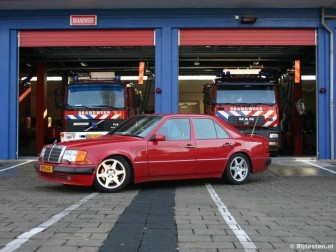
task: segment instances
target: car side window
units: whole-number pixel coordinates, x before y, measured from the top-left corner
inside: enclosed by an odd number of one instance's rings
[[[189,140],[191,137],[190,128],[190,124],[189,119],[185,118],[177,118],[175,119],[170,119],[166,121],[158,131],[159,132],[156,133],[161,134],[166,136],[166,140]]]
[[[214,123],[217,135],[217,138],[229,138],[229,136],[225,130],[219,125],[215,122]]]
[[[198,118],[193,120],[194,122],[195,129],[196,139],[200,140],[205,139],[210,139],[225,138],[229,138],[228,134],[226,133],[224,129],[220,127],[217,123],[210,119],[204,118]]]

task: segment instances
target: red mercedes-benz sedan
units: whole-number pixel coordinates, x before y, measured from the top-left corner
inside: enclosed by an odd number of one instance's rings
[[[135,116],[128,119],[116,129],[104,136],[94,139],[78,140],[45,145],[40,154],[39,160],[34,164],[37,173],[42,180],[64,184],[84,186],[94,186],[99,190],[105,192],[115,192],[125,188],[131,182],[138,183],[148,181],[205,178],[222,178],[232,184],[243,184],[248,178],[250,173],[256,173],[266,170],[271,163],[268,140],[264,137],[252,135],[245,136],[239,131],[216,116],[207,115],[175,114],[163,115],[157,114]]]

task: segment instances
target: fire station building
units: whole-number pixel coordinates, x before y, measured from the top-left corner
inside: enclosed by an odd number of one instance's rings
[[[37,155],[42,145],[48,142],[49,135],[55,125],[60,126],[62,110],[55,108],[55,90],[64,86],[71,75],[82,75],[96,71],[112,71],[122,78],[131,80],[141,90],[145,89],[146,81],[142,84],[138,82],[139,62],[146,62],[147,72],[153,76],[147,112],[164,113],[203,113],[203,85],[211,82],[218,72],[229,71],[245,71],[264,68],[271,69],[278,73],[279,100],[282,119],[284,145],[282,149],[284,155],[299,156],[306,155],[322,159],[335,159],[335,120],[334,96],[335,79],[334,52],[336,19],[335,0],[278,1],[244,0],[216,1],[191,1],[187,0],[162,2],[149,0],[139,1],[62,1],[0,1],[0,106],[2,121],[0,125],[1,140],[0,159],[15,159],[27,155]],[[302,116],[297,113],[295,104],[300,99],[304,101],[305,112]],[[300,62],[296,69],[294,62]]]

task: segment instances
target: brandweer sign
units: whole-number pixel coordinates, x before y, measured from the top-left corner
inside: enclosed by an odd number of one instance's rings
[[[81,115],[109,115],[110,113],[110,111],[79,111],[78,114]]]
[[[262,107],[230,107],[230,111],[261,111],[263,110]]]
[[[70,18],[70,25],[73,26],[96,26],[97,24],[97,16],[95,15],[71,15]]]

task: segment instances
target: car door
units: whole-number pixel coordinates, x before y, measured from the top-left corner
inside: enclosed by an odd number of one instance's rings
[[[204,174],[209,173],[215,173],[222,172],[226,164],[228,157],[228,155],[234,147],[234,140],[229,137],[225,130],[214,121],[209,118],[193,118],[193,124],[195,133],[196,151],[196,172]]]
[[[163,176],[186,175],[194,174],[196,169],[195,147],[195,143],[191,136],[190,119],[187,117],[183,118],[169,118],[160,128],[156,133],[161,135],[165,135],[166,139],[163,141],[148,141],[148,160],[149,176]]]

